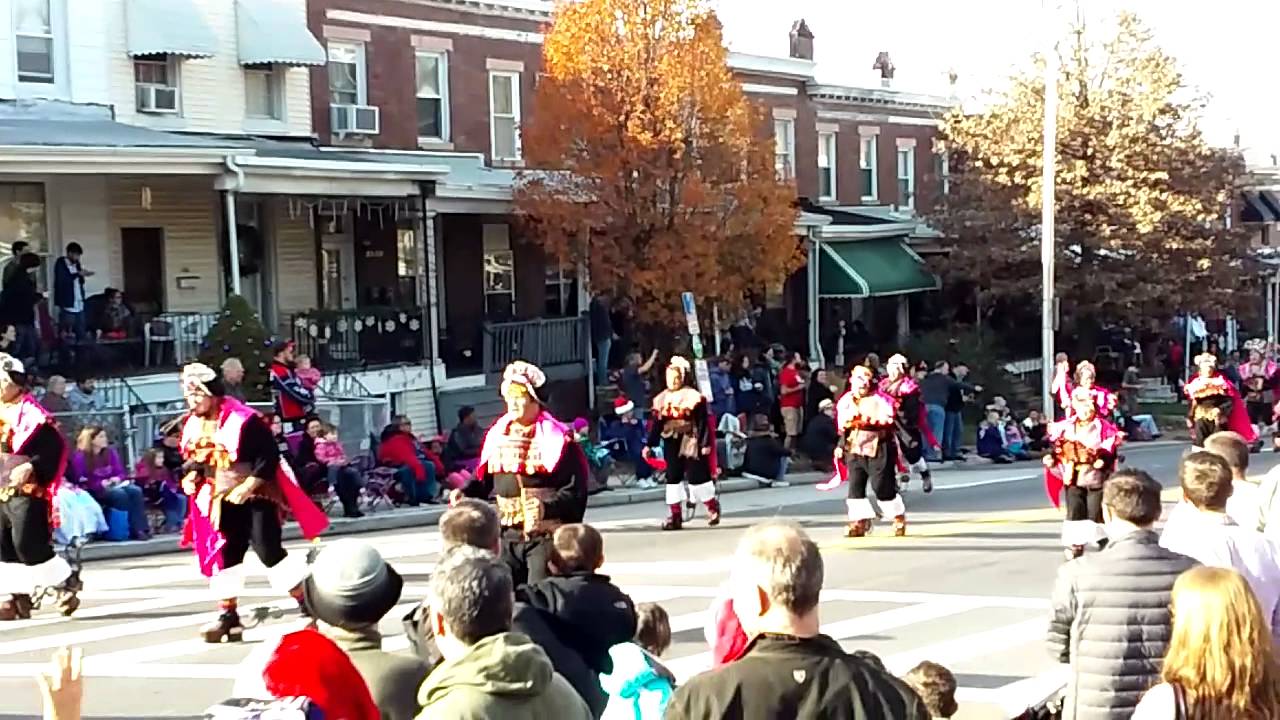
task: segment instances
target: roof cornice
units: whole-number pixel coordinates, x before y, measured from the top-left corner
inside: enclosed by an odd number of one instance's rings
[[[760,55],[737,52],[729,52],[728,57],[728,65],[732,70],[783,78],[809,80],[813,79],[816,66],[815,61],[786,57]]]
[[[553,15],[554,3],[549,0],[397,0],[406,4],[452,10],[461,10],[487,16],[540,21],[549,21]]]
[[[851,86],[825,84],[810,82],[806,88],[810,98],[834,102],[864,105],[872,105],[933,112],[950,110],[959,104],[959,100],[940,96],[905,92],[887,88],[866,88]]]

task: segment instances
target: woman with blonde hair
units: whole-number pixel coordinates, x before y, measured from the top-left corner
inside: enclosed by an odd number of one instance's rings
[[[1234,570],[1198,566],[1182,574],[1173,586],[1171,607],[1173,618],[1171,637],[1162,672],[1162,683],[1149,690],[1137,707],[1132,720],[1267,720],[1280,717],[1280,670],[1273,649],[1271,635],[1258,603],[1246,580]]]

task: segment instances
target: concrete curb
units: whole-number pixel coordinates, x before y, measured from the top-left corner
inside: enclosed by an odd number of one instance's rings
[[[438,505],[424,508],[384,511],[358,519],[332,518],[324,537],[359,534],[410,528],[433,529],[446,508]],[[179,546],[177,536],[167,536],[146,541],[134,541],[111,543],[93,543],[83,548],[82,557],[85,561],[114,560],[191,552]],[[662,501],[666,490],[659,488],[647,490],[617,490],[598,493],[589,499],[588,508],[609,507]],[[719,483],[720,493],[733,493],[763,489],[757,480],[746,478],[729,478]],[[828,479],[829,475],[815,472],[806,472],[788,476],[791,485],[815,485]],[[285,541],[295,541],[303,538],[295,522],[284,526],[283,534]]]

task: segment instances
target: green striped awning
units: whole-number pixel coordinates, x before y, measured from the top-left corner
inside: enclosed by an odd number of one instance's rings
[[[934,290],[939,287],[939,282],[917,255],[899,238],[879,238],[867,240],[824,241],[819,259],[819,297],[838,298],[858,298],[888,296]]]

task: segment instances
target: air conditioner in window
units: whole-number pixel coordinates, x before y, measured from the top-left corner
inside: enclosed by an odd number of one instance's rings
[[[140,112],[155,113],[178,113],[178,90],[174,87],[151,85],[138,85],[137,89],[137,108]]]
[[[334,135],[342,136],[347,135],[377,135],[380,130],[380,112],[378,107],[361,105],[345,104],[333,104],[331,108],[331,130]]]

